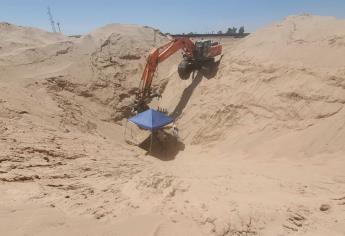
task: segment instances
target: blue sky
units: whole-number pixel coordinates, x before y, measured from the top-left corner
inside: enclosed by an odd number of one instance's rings
[[[234,26],[238,27],[244,25],[247,31],[253,31],[260,27],[282,19],[286,16],[293,14],[308,13],[319,15],[331,15],[340,18],[345,18],[345,0],[248,0],[153,0],[51,0],[0,0],[0,22],[4,21],[20,25],[27,25],[40,28],[47,30],[51,29],[45,7],[50,6],[55,21],[60,22],[64,33],[69,34],[81,34],[86,33],[100,26],[110,23],[131,23],[152,26],[158,28],[163,32],[179,33],[186,32],[208,32],[220,30],[224,30],[230,26]]]

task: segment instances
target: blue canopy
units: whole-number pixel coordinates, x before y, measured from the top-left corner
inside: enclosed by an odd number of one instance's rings
[[[129,118],[129,121],[136,124],[137,125],[142,128],[150,130],[154,130],[162,127],[174,121],[173,120],[172,118],[162,113],[152,109],[149,109],[133,117]]]

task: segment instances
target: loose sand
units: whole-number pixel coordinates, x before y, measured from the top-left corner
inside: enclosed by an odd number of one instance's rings
[[[162,93],[162,99],[152,101],[153,108],[163,107],[174,117],[179,128],[179,143],[166,142],[164,154],[155,144],[155,157],[145,155],[146,151],[125,141],[124,128],[145,61],[145,57],[151,48],[167,42],[168,38],[148,27],[114,24],[103,27],[79,39],[0,22],[0,235],[114,235],[125,236],[148,235],[157,236],[180,235],[345,235],[345,98],[345,22],[334,18],[303,15],[289,17],[282,21],[262,29],[244,39],[222,39],[224,55],[215,76],[208,78],[201,73],[195,73],[194,79],[183,81],[178,78],[176,68],[181,57],[179,53],[160,65],[153,87]],[[145,134],[128,125],[126,139],[136,141]]]

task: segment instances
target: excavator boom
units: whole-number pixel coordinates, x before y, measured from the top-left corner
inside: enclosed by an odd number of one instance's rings
[[[141,78],[141,82],[139,90],[138,99],[142,99],[151,95],[151,86],[153,77],[159,63],[163,62],[166,59],[172,55],[176,52],[181,49],[184,51],[186,56],[192,57],[192,52],[194,47],[194,43],[188,38],[177,38],[162,46],[161,47],[152,49],[147,59],[147,62],[143,73]]]

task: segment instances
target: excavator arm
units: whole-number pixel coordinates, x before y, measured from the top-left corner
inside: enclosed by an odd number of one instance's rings
[[[151,86],[153,77],[158,65],[158,64],[162,62],[181,49],[184,51],[184,55],[191,58],[193,55],[194,43],[188,38],[177,38],[162,46],[158,48],[154,48],[150,53],[147,59],[147,63],[146,63],[144,71],[142,75],[137,96],[138,103],[143,102],[147,98],[151,98]]]

